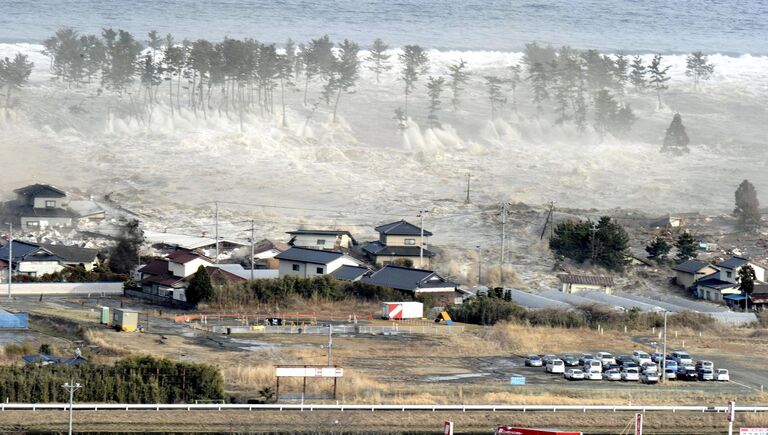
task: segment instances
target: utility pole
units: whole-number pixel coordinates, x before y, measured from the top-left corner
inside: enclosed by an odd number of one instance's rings
[[[482,246],[478,245],[476,247],[478,251],[478,285],[481,285],[482,271],[482,252],[481,247]]]
[[[255,227],[255,222],[252,218],[251,222],[250,235],[250,244],[251,248],[250,259],[250,277],[251,281],[254,281],[254,259],[255,241],[254,237]]]
[[[218,265],[219,259],[219,220],[218,201],[215,201],[215,250],[216,256],[215,263],[217,263]]]
[[[555,201],[550,201],[549,205],[550,211],[549,210],[550,237],[550,241],[553,237],[554,233],[554,219],[555,205]]]
[[[68,430],[68,434],[72,435],[73,431],[73,396],[75,391],[82,386],[78,383],[71,383],[71,381],[62,385],[62,387],[69,392],[69,411]]]
[[[468,204],[470,203],[470,191],[471,175],[472,174],[468,173],[466,175],[467,182],[466,197],[465,203]]]
[[[506,239],[505,230],[507,215],[507,203],[502,201],[501,206],[501,234],[500,259],[499,263],[500,269],[500,281],[501,287],[504,287],[504,277],[503,270],[505,251],[505,241]]]
[[[418,216],[420,219],[420,238],[419,261],[419,268],[423,270],[423,262],[424,240],[424,215],[429,212],[426,210],[420,210]]]
[[[591,259],[593,263],[594,263],[596,256],[595,236],[597,231],[598,231],[597,225],[593,223],[590,228],[591,236]]]
[[[12,280],[13,258],[12,254],[13,250],[13,237],[12,230],[13,232],[13,227],[12,223],[8,223],[9,229],[9,238],[8,269],[8,275],[7,294],[8,300],[12,299]]]
[[[332,367],[332,346],[333,342],[332,337],[332,324],[329,323],[329,334],[328,339],[329,337],[328,346],[328,367]]]

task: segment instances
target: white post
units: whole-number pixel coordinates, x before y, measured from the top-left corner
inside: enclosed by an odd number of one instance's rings
[[[478,286],[481,285],[482,271],[482,253],[481,246],[477,244],[478,256]]]
[[[666,383],[666,365],[667,343],[667,317],[670,311],[664,311],[663,343],[662,362],[662,383]]]
[[[735,401],[730,401],[729,404],[727,412],[727,419],[729,424],[728,431],[728,435],[732,435],[733,433],[733,423],[735,419]]]
[[[332,337],[332,324],[329,323],[329,332],[328,353],[328,366],[332,368],[332,343],[333,345]]]
[[[70,384],[72,383],[65,383],[62,387],[69,392],[69,409],[68,430],[68,434],[72,435],[73,431],[73,397],[75,390],[79,389],[82,386],[78,383]]]
[[[215,204],[215,248],[216,256],[215,263],[217,263],[218,265],[219,259],[219,223],[218,216],[219,218],[218,207],[218,201],[216,201]]]
[[[251,270],[250,273],[250,277],[251,281],[254,281],[254,243],[255,245],[254,236],[254,230],[255,232],[254,225],[254,220],[251,220],[251,230],[250,228],[251,236],[251,247],[250,260],[251,258],[250,265]]]

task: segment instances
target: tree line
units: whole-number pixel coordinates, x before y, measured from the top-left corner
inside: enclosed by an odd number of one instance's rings
[[[450,91],[450,106],[454,111],[461,108],[467,86],[484,87],[491,119],[495,118],[506,105],[517,112],[519,91],[525,87],[539,119],[547,109],[555,118],[555,124],[573,123],[582,131],[591,125],[598,134],[626,135],[637,118],[625,98],[629,92],[641,93],[650,90],[657,94],[659,107],[670,77],[661,55],[655,55],[647,66],[640,56],[606,55],[594,50],[577,50],[567,46],[557,49],[532,43],[526,45],[522,62],[505,69],[506,73],[474,78],[467,62],[460,59],[441,72],[431,67],[428,52],[420,45],[404,45],[394,58],[394,53],[384,41],[376,38],[364,58],[359,44],[348,40],[334,43],[327,35],[298,44],[290,39],[280,47],[250,39],[225,39],[219,43],[203,39],[178,41],[170,34],[163,36],[150,31],[144,44],[126,30],[104,29],[100,35],[85,35],[64,27],[44,42],[44,53],[51,58],[50,67],[56,79],[70,87],[80,87],[95,82],[104,90],[129,98],[132,116],[140,123],[151,124],[154,107],[164,99],[172,115],[188,108],[197,116],[207,117],[210,113],[239,118],[242,127],[244,114],[257,112],[262,115],[279,114],[283,126],[287,125],[285,96],[287,91],[303,92],[302,105],[309,110],[307,122],[323,103],[328,105],[335,123],[343,95],[355,93],[362,67],[371,70],[379,84],[381,75],[394,69],[402,86],[403,105],[394,109],[394,119],[401,128],[407,128],[414,94],[422,89],[427,105],[426,121],[431,128],[439,127],[446,91]],[[686,74],[692,78],[696,89],[713,75],[714,67],[702,52],[688,55]]]
[[[72,367],[59,365],[38,366],[33,364],[4,366],[0,367],[0,397],[11,402],[26,403],[38,403],[65,402],[69,400],[68,393],[60,387],[66,382],[79,382],[82,386],[75,394],[75,400],[79,402],[104,403],[191,403],[197,400],[220,400],[224,398],[224,382],[220,371],[213,365],[169,361],[171,360],[149,357],[129,357],[116,362],[114,366],[87,364]]]

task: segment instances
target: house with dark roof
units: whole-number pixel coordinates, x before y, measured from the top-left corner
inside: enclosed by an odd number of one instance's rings
[[[300,229],[288,232],[291,237],[288,243],[290,246],[324,250],[347,250],[358,244],[349,231],[337,230],[324,230]]]
[[[85,267],[85,270],[90,271],[94,269],[99,263],[98,255],[99,251],[95,249],[84,248],[76,246],[70,246],[58,244],[40,244],[40,246],[58,257],[62,265],[71,267],[75,267],[81,264]]]
[[[45,184],[36,184],[17,189],[13,191],[18,195],[16,200],[6,204],[6,213],[11,215],[15,223],[28,230],[35,230],[47,227],[71,227],[78,215],[69,208],[69,202],[65,192],[53,186]]]
[[[169,254],[166,258],[153,260],[146,265],[138,269],[142,292],[151,295],[173,299],[179,301],[186,301],[185,290],[191,278],[201,265],[211,274],[209,267],[213,266],[213,261],[209,258],[192,250],[180,249]],[[239,277],[227,272],[220,277],[227,278],[231,275],[240,281]]]
[[[408,265],[423,268],[429,268],[431,259],[435,254],[427,249],[429,237],[431,237],[432,233],[404,220],[401,220],[378,226],[374,229],[379,233],[379,240],[366,244],[362,249],[373,263],[379,266],[393,264]]]
[[[359,266],[360,262],[340,251],[331,251],[293,247],[273,257],[279,260],[279,277],[294,276],[304,278],[310,278],[330,274],[345,265],[352,266]]]
[[[722,302],[727,295],[739,295],[741,292],[739,284],[734,281],[726,281],[721,279],[722,271],[718,270],[717,272],[699,279],[695,284],[696,290],[696,294],[699,298],[716,302]]]
[[[760,311],[765,310],[768,305],[768,284],[764,283],[760,283],[755,285],[752,292],[749,296],[750,301],[752,305],[755,309]]]
[[[685,289],[689,289],[694,287],[697,281],[718,272],[718,269],[707,263],[702,262],[690,259],[673,267],[672,269],[675,273],[675,279],[677,284]]]
[[[610,294],[613,292],[614,282],[612,277],[606,276],[567,274],[559,274],[558,278],[561,284],[560,291],[564,293],[593,292],[595,291]]]
[[[354,282],[360,281],[363,277],[367,276],[372,272],[368,267],[360,266],[356,266],[344,265],[334,271],[330,275],[335,279],[343,281]]]
[[[362,278],[362,282],[366,284],[375,285],[411,293],[415,296],[420,295],[425,295],[447,297],[452,303],[457,294],[457,283],[444,278],[435,272],[430,270],[417,269],[391,265],[386,266],[366,277]]]
[[[61,258],[57,256],[49,250],[37,244],[17,240],[13,240],[12,247],[12,255],[11,262],[13,275],[24,275],[32,277],[39,277],[48,274],[59,272],[64,269]],[[9,245],[7,244],[0,249],[0,258],[8,259],[9,254]]]
[[[722,262],[716,264],[716,267],[720,270],[719,280],[735,283],[737,282],[738,275],[741,268],[747,265],[751,266],[755,273],[755,277],[757,281],[765,281],[765,268],[745,257],[737,256],[732,256],[732,257]]]

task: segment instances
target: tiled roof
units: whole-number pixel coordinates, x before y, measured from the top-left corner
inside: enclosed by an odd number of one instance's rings
[[[46,184],[35,184],[14,190],[14,192],[20,195],[36,197],[38,196],[49,197],[67,197],[65,192],[50,185]]]
[[[363,247],[363,250],[368,253],[375,256],[393,256],[416,257],[420,257],[420,250],[418,246],[391,246],[385,245],[378,241],[376,241],[368,244]],[[424,248],[423,252],[423,256],[427,258],[433,257],[434,253]]]
[[[197,259],[202,259],[211,263],[211,259],[203,255],[188,250],[180,249],[169,254],[167,257],[169,261],[180,264],[184,264]]]
[[[432,271],[426,270],[387,265],[370,276],[362,279],[364,283],[401,290],[410,291],[415,291],[421,288],[448,287],[456,287],[457,284],[444,279]],[[432,278],[437,278],[436,282],[428,281]]]
[[[137,271],[140,273],[155,275],[162,275],[168,273],[168,261],[163,259],[155,259]]]
[[[330,275],[334,278],[339,280],[350,281],[354,281],[362,277],[370,271],[367,267],[354,266],[344,265],[334,271]]]
[[[732,257],[718,264],[718,266],[723,268],[730,269],[735,269],[749,263],[749,259],[743,257],[733,256]]]
[[[707,267],[710,266],[708,263],[701,262],[694,260],[688,260],[671,268],[674,269],[672,270],[688,273],[694,274]]]
[[[316,264],[327,264],[343,256],[343,252],[334,251],[320,250],[305,248],[293,247],[275,256],[276,259]]]
[[[421,228],[404,220],[398,221],[382,225],[375,228],[375,231],[387,235],[402,235],[417,236],[421,234]],[[424,236],[432,236],[431,232],[424,230],[423,232]]]
[[[64,261],[70,263],[81,263],[86,264],[91,263],[95,260],[99,250],[93,249],[83,248],[75,246],[70,246],[50,244],[41,244],[40,246],[59,257]]]
[[[614,284],[612,277],[604,276],[586,275],[564,274],[557,275],[559,279],[562,283],[571,284],[590,285],[609,286],[613,286]]]

